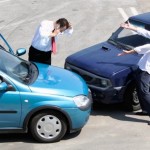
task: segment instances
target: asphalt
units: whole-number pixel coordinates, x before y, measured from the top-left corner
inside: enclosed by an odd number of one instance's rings
[[[68,19],[74,27],[74,31],[73,35],[69,37],[63,36],[59,38],[57,43],[58,53],[52,56],[52,65],[60,67],[64,67],[65,58],[73,53],[96,44],[107,39],[119,26],[125,19],[127,17],[134,15],[134,13],[141,13],[148,12],[150,7],[149,0],[98,0],[62,0],[64,1],[56,0],[25,0],[27,1],[19,0],[0,0],[0,31],[5,37],[13,48],[15,50],[21,47],[26,47],[27,53],[21,58],[28,59],[28,51],[36,28],[41,21],[45,19],[56,20],[59,18],[64,17]],[[150,120],[149,116],[137,116],[130,112],[126,112],[117,105],[109,106],[103,106],[103,105],[95,108],[92,112],[89,120],[79,135],[73,134],[64,137],[60,142],[49,144],[40,144],[33,140],[31,136],[27,134],[0,134],[0,146],[2,150],[41,150],[45,149],[60,150],[111,150],[150,150],[150,126],[147,125],[147,121]]]

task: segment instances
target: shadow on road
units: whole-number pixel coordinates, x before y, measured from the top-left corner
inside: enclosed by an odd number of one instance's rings
[[[101,104],[96,103],[93,107],[91,114],[93,116],[101,115],[102,116],[109,116],[115,119],[124,121],[139,122],[147,123],[149,121],[147,117],[147,119],[146,121],[143,116],[143,119],[140,118],[139,120],[138,116],[133,112],[131,112],[123,110],[122,106],[119,104],[113,104],[109,105]]]
[[[11,142],[15,143],[16,142],[31,143],[36,143],[36,142],[32,137],[30,134],[26,134],[18,133],[14,134],[16,133],[10,133],[6,134],[0,134],[0,143],[4,143]]]
[[[12,133],[10,135],[10,133],[6,134],[0,134],[0,143],[7,143],[14,142],[12,143],[18,142],[29,143],[42,144],[37,142],[32,138],[33,137],[29,134],[27,134],[17,133],[18,134]],[[79,131],[74,133],[68,134],[65,135],[62,140],[66,140],[71,139],[76,137],[80,134],[81,130]]]

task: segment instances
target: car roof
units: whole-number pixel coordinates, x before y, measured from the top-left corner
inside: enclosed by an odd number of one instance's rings
[[[150,12],[146,12],[148,13],[145,13],[133,16],[128,19],[131,20],[132,20],[145,23],[145,24],[150,25]]]

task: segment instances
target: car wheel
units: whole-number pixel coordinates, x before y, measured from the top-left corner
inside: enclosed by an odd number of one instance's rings
[[[58,113],[54,111],[49,111],[45,112],[42,112],[33,117],[32,121],[31,119],[30,130],[32,135],[37,141],[42,142],[48,143],[52,142],[56,142],[60,140],[65,134],[67,130],[67,126],[65,118],[59,113]]]
[[[138,97],[135,83],[131,83],[133,84],[130,84],[125,93],[124,100],[124,105],[127,110],[132,111],[136,111],[140,109],[141,108],[140,105]]]

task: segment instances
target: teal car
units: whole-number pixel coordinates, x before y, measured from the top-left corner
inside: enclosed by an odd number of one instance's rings
[[[55,142],[60,140],[67,133],[75,132],[80,131],[87,122],[90,114],[92,101],[90,92],[85,82],[81,77],[76,74],[61,68],[56,67],[38,63],[30,62],[22,59],[17,56],[23,55],[26,51],[25,49],[21,48],[16,51],[16,55],[2,35],[0,35],[0,101],[0,133],[7,133],[26,132],[30,131],[35,139],[39,142]]]

